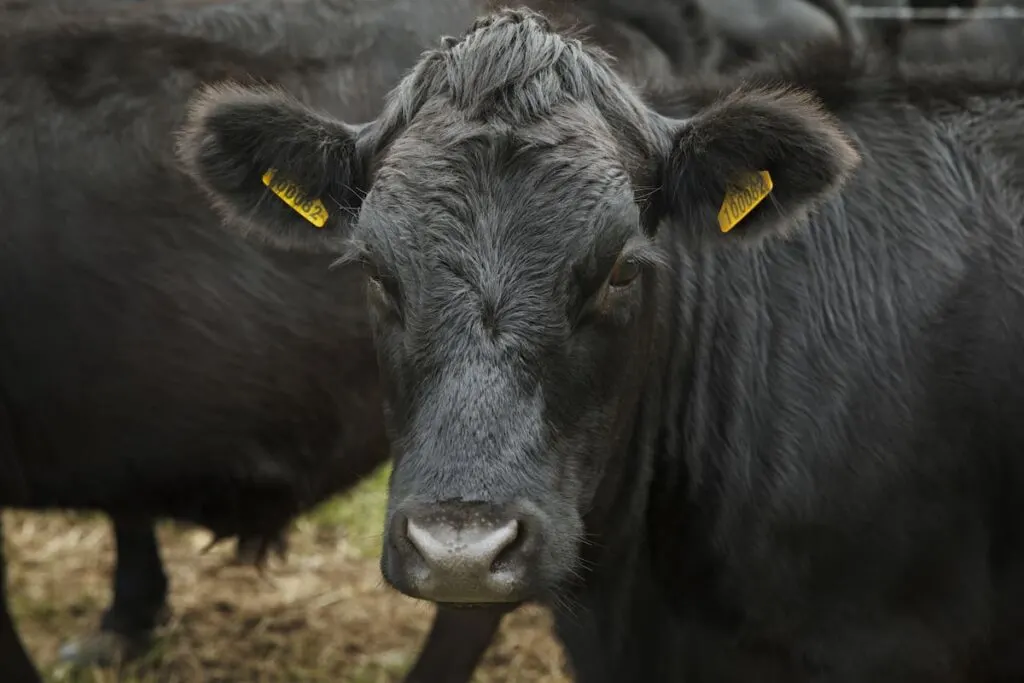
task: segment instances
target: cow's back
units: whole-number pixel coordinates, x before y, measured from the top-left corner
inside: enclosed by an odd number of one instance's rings
[[[251,475],[311,497],[331,465],[326,455],[381,458],[383,453],[374,359],[363,308],[361,282],[351,270],[329,270],[330,260],[271,254],[254,245],[224,239],[208,228],[213,217],[195,209],[199,199],[162,175],[87,194],[68,186],[56,193],[39,187],[30,179],[14,183],[4,177],[0,203],[3,208],[4,242],[0,280],[0,376],[34,505],[175,507],[154,497],[179,483],[217,492],[217,479]],[[359,469],[357,462],[338,462],[337,467]]]
[[[20,33],[0,47],[0,116],[4,159],[0,172],[0,380],[29,494],[27,503],[169,514],[217,525],[249,522],[229,519],[234,509],[261,509],[279,517],[351,483],[386,456],[376,388],[376,368],[365,317],[361,280],[350,270],[329,270],[330,260],[276,253],[208,229],[218,218],[173,162],[173,130],[181,122],[188,94],[202,81],[233,75],[275,80],[281,67],[269,59],[186,37],[69,30],[44,34]],[[314,64],[310,71],[318,78],[327,68]]]

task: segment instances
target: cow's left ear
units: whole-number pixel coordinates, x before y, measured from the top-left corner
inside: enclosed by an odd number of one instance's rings
[[[748,239],[786,231],[815,204],[840,187],[860,161],[858,154],[833,117],[824,111],[809,95],[791,90],[747,90],[733,92],[686,121],[673,123],[671,144],[663,167],[662,192],[666,212],[685,229],[697,232],[698,239]]]

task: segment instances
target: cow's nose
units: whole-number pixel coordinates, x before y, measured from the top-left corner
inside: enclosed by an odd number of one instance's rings
[[[489,603],[518,601],[526,588],[532,546],[529,525],[525,518],[505,512],[497,507],[476,504],[448,503],[408,513],[396,513],[391,526],[392,544],[405,586],[400,587],[416,597],[442,603]]]
[[[519,532],[519,521],[510,519],[500,526],[474,526],[462,529],[449,524],[424,522],[409,518],[406,531],[408,539],[431,571],[441,574],[489,575],[498,556],[516,540]]]

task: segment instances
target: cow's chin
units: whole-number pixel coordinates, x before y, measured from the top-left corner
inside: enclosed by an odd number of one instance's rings
[[[442,583],[415,568],[410,569],[402,559],[396,559],[396,553],[386,548],[381,560],[382,575],[386,583],[405,596],[434,603],[440,606],[471,610],[509,610],[528,602],[545,601],[558,592],[564,581],[571,573],[549,578],[547,567],[537,567],[529,579],[521,583],[493,581]]]

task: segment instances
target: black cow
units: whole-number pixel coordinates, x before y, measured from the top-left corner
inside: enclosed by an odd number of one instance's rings
[[[930,18],[926,16],[914,18],[870,18],[860,22],[866,34],[892,56],[905,56],[907,52],[921,54],[920,44],[922,40],[930,44],[935,44],[932,36],[936,31],[958,25],[960,22],[942,18]],[[970,10],[980,5],[984,0],[860,0],[859,4],[868,9],[895,9],[913,12],[949,9]],[[948,46],[945,50],[932,48],[927,51],[939,57],[957,60],[957,50],[947,55]],[[919,46],[912,48],[907,43],[914,43]]]
[[[202,233],[210,214],[178,177],[170,154],[169,132],[180,123],[184,98],[201,82],[234,76],[283,83],[313,105],[355,120],[373,118],[386,89],[444,27],[465,26],[480,8],[476,4],[375,2],[374,24],[351,29],[345,18],[359,6],[326,0],[289,1],[255,0],[231,3],[181,0],[118,8],[116,0],[94,0],[73,12],[24,13],[0,38],[0,110],[6,154],[4,207],[46,186],[60,186],[43,215],[24,206],[5,213],[0,322],[0,456],[18,473],[24,460],[48,464],[46,470],[0,478],[0,505],[93,507],[113,513],[117,555],[112,605],[105,612],[99,632],[64,648],[64,658],[76,663],[104,662],[138,654],[165,610],[168,589],[151,518],[172,515],[212,526],[220,535],[241,534],[241,548],[259,556],[273,543],[291,515],[352,484],[386,456],[374,410],[374,377],[356,291],[340,301],[323,297],[327,262],[223,244]],[[411,680],[467,679],[501,618],[441,611]],[[595,39],[619,53],[621,71],[639,75],[659,57],[643,36],[602,20],[599,7],[579,13]],[[243,488],[257,463],[273,481],[221,498],[220,483]],[[0,661],[24,661],[12,631],[0,628]],[[277,462],[296,444],[261,445],[286,436],[306,445],[308,462]],[[317,448],[303,441],[310,426],[326,431]],[[268,281],[301,278],[291,291],[274,291]],[[45,433],[44,425],[67,422],[64,436]],[[335,361],[347,338],[353,349],[350,360]],[[276,320],[279,313],[301,320],[294,327]],[[334,432],[342,442],[337,449],[324,442]],[[330,314],[333,327],[324,331],[318,320]],[[248,513],[267,508],[267,522]],[[110,391],[115,410],[99,401]],[[143,261],[126,271],[123,259]],[[283,382],[296,371],[307,377]],[[241,279],[232,270],[253,271]]]
[[[623,27],[632,27],[649,40],[666,56],[676,73],[719,72],[741,66],[757,56],[776,52],[783,45],[837,39],[852,43],[860,38],[844,0],[645,0],[591,0],[587,3],[560,2],[553,0],[544,4],[530,3],[536,8],[544,9],[551,19],[551,10],[567,4],[577,14],[581,5],[594,10],[601,19],[599,26],[612,25],[620,35]],[[610,41],[596,41],[603,47],[617,42],[614,35]]]
[[[957,63],[970,59],[988,59],[1010,55],[1018,59],[1024,56],[1024,20],[972,19],[965,21],[935,26],[928,25],[917,27],[905,32],[900,43],[900,54],[905,59],[919,61]],[[981,9],[990,9],[994,6],[1009,7],[1024,12],[1024,2],[1020,0],[982,0],[974,4]]]
[[[850,16],[845,0],[695,0],[708,32],[717,38],[714,63],[718,72],[738,68],[759,57],[776,53],[783,47],[833,40],[854,44],[860,40],[860,33]]]
[[[729,38],[746,44],[755,45],[765,43],[806,42],[830,38],[838,38],[842,23],[849,20],[841,14],[846,10],[844,2],[828,2],[819,7],[818,3],[807,0],[698,0],[698,5],[707,18]],[[837,22],[836,14],[842,16],[841,22]]]
[[[529,11],[506,11],[477,22],[465,37],[424,55],[374,122],[358,127],[314,111],[277,90],[220,84],[196,99],[180,148],[182,159],[230,224],[286,249],[326,250],[364,266],[394,462],[382,569],[388,582],[409,595],[441,603],[508,604],[540,598],[552,606],[580,683],[623,681],[884,683],[1024,680],[1024,280],[1024,78],[1020,69],[896,69],[893,63],[825,44],[724,79],[699,79],[664,101],[647,105],[610,70],[603,56],[557,33]],[[265,189],[259,179],[269,168],[298,185],[301,197],[343,207],[319,230]]]

